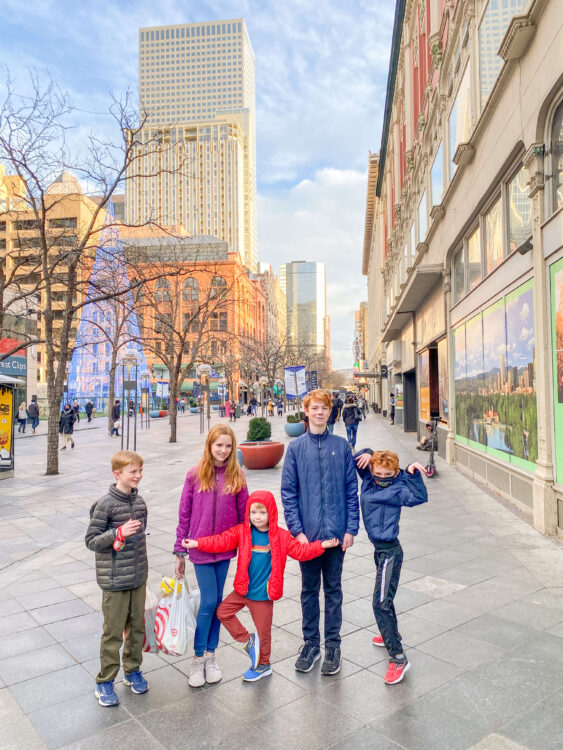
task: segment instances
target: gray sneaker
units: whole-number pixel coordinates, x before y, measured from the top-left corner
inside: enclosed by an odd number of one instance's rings
[[[204,657],[198,657],[194,656],[191,663],[188,684],[192,687],[201,687],[205,685],[205,661]]]
[[[326,675],[333,675],[338,673],[341,668],[341,650],[339,646],[335,647],[327,647],[325,650],[325,657],[321,666],[321,674]]]
[[[307,642],[301,647],[300,654],[295,664],[295,668],[297,671],[306,673],[312,670],[315,663],[319,660],[321,655],[319,647],[313,644]]]

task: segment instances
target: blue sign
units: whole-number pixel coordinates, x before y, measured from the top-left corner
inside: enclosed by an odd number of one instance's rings
[[[11,355],[0,362],[0,373],[14,377],[23,376],[27,376],[27,362],[26,357]]]

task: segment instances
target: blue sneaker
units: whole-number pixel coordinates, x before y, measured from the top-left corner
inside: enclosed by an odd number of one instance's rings
[[[128,674],[124,675],[123,684],[131,687],[132,692],[136,694],[142,694],[148,691],[149,687],[148,683],[140,670],[135,670]]]
[[[119,699],[115,691],[113,680],[96,684],[95,695],[98,699],[101,706],[106,707],[111,707],[119,704]]]
[[[270,664],[260,664],[255,667],[248,670],[242,675],[242,681],[252,682],[257,681],[264,677],[268,676],[272,674],[272,669]]]
[[[254,669],[257,667],[259,659],[260,649],[260,644],[259,637],[257,631],[256,633],[251,634],[249,639],[244,648],[248,655],[251,661],[251,668]]]

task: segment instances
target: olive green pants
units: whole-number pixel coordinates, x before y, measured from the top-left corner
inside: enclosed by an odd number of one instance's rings
[[[102,609],[104,617],[103,633],[101,638],[100,653],[101,669],[96,678],[96,683],[100,683],[114,680],[119,670],[120,664],[119,650],[123,644],[122,662],[125,675],[140,668],[142,660],[142,651],[145,632],[144,614],[145,608],[145,597],[146,583],[137,588],[118,591],[103,591]]]

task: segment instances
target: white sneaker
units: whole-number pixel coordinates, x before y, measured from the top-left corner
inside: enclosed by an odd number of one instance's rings
[[[202,687],[205,683],[205,673],[204,669],[205,661],[205,657],[198,657],[194,656],[190,668],[188,683],[191,687]]]
[[[218,683],[222,678],[222,672],[216,660],[215,653],[210,653],[206,652],[204,659],[205,679],[207,683],[211,684]]]

